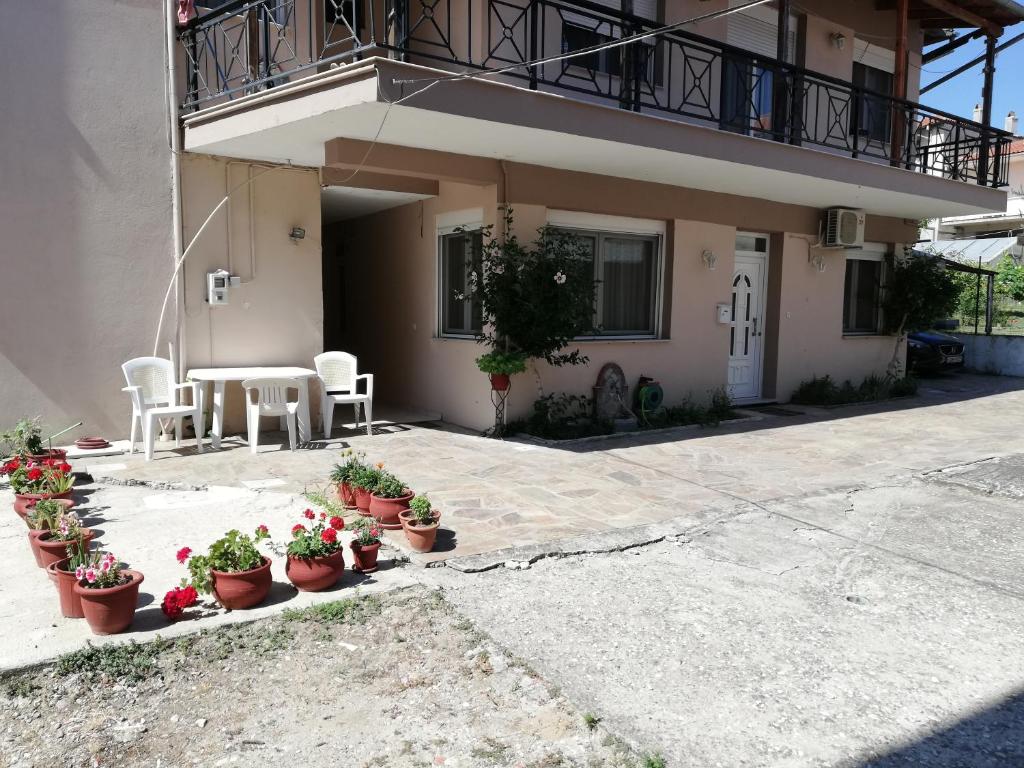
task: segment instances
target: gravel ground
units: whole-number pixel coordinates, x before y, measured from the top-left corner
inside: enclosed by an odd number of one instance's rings
[[[143,645],[109,645],[72,654],[38,670],[5,676],[0,683],[0,766],[77,766],[281,765],[367,767],[428,766],[546,768],[604,768],[645,765],[599,725],[573,709],[557,689],[511,657],[451,609],[436,590],[418,587],[378,596],[368,596],[296,610],[276,618],[222,627],[195,635]]]

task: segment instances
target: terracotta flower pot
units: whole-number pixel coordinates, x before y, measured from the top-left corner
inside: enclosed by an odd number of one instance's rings
[[[25,504],[23,510],[18,512],[19,515],[28,526],[29,523],[29,517],[32,513],[35,505],[40,499],[33,499]],[[73,499],[61,497],[52,499],[64,507],[64,512],[69,512],[77,505]]]
[[[73,491],[69,491],[59,494],[16,493],[13,505],[14,511],[24,519],[27,515],[27,510],[29,505],[37,501],[44,499],[64,499],[71,500]]]
[[[355,494],[354,489],[345,482],[337,484],[336,489],[337,496],[347,510],[356,508]]]
[[[343,550],[340,548],[331,554],[326,556],[307,558],[296,557],[289,555],[286,562],[286,574],[294,586],[301,591],[314,592],[325,590],[335,585],[344,571],[345,564],[343,554]]]
[[[498,391],[507,391],[510,387],[510,374],[490,374],[489,377],[492,389]]]
[[[29,529],[27,533],[31,550],[37,566],[40,567],[45,567],[41,559],[41,556],[38,545],[38,539],[41,536],[50,532],[46,530]]]
[[[84,618],[84,614],[80,596],[73,590],[77,580],[73,571],[64,570],[70,562],[69,558],[52,564],[47,567],[47,572],[54,584],[58,593],[62,615],[67,618]]]
[[[131,625],[138,600],[139,587],[145,578],[141,572],[123,568],[121,574],[131,580],[126,583],[114,587],[93,589],[76,582],[73,587],[73,592],[80,599],[83,614],[94,634],[102,635],[115,634],[123,631]]]
[[[353,490],[354,503],[359,513],[364,516],[370,516],[371,493],[366,489],[355,487]]]
[[[415,494],[407,489],[403,496],[396,498],[387,498],[379,497],[375,494],[371,494],[370,515],[379,521],[382,528],[390,530],[396,530],[403,527],[399,517],[400,513],[409,508],[409,503]]]
[[[66,541],[50,538],[51,532],[45,531],[35,540],[39,553],[38,563],[40,567],[46,568],[52,564],[68,558],[68,548],[78,549],[78,539]],[[82,528],[82,538],[87,551],[95,533],[89,528]]]
[[[264,556],[262,565],[252,570],[241,572],[223,572],[211,570],[214,595],[223,607],[230,610],[250,608],[262,602],[269,592],[272,581],[270,568],[272,561]]]
[[[41,453],[27,456],[26,458],[36,463],[41,463],[48,460],[53,460],[61,462],[66,461],[67,451],[63,449],[49,449]]]
[[[424,553],[429,552],[433,549],[439,524],[440,512],[432,511],[433,524],[428,525],[417,525],[413,523],[413,514],[411,510],[407,510],[399,515],[409,544],[415,552]]]
[[[369,545],[361,545],[354,541],[350,545],[353,552],[353,561],[352,570],[361,573],[371,573],[377,570],[377,560],[380,543]]]

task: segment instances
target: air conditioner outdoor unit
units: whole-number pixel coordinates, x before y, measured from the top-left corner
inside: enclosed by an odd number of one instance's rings
[[[865,216],[863,210],[844,208],[828,208],[826,212],[826,218],[823,245],[827,247],[862,247],[864,240]]]

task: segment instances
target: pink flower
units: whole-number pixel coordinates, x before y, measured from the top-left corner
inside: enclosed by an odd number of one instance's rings
[[[176,558],[179,564],[184,564],[187,560],[191,554],[192,550],[188,547],[184,547],[176,552]]]
[[[101,561],[100,567],[100,571],[105,574],[111,570],[112,566],[111,561],[105,559]]]
[[[85,566],[79,565],[75,571],[75,575],[76,579],[80,581],[84,578],[85,574]]]
[[[98,577],[95,569],[91,567],[85,570],[85,578],[87,582],[91,583],[95,583]]]
[[[264,524],[260,524],[256,530],[258,534],[269,535],[269,531],[268,527]]]

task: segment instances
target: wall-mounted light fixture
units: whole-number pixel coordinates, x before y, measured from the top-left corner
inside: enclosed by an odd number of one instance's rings
[[[832,32],[830,35],[830,40],[833,45],[839,50],[843,50],[845,46],[846,41],[846,37],[843,33],[837,32]]]
[[[809,262],[816,268],[819,273],[823,273],[826,269],[826,265],[824,253],[819,249],[813,249],[812,247],[809,257]]]
[[[701,253],[701,259],[704,265],[710,270],[714,270],[717,263],[717,257],[710,249],[704,249]]]
[[[301,240],[305,238],[306,233],[305,229],[297,226],[292,227],[289,233],[289,237],[293,242],[297,244],[299,240]]]

